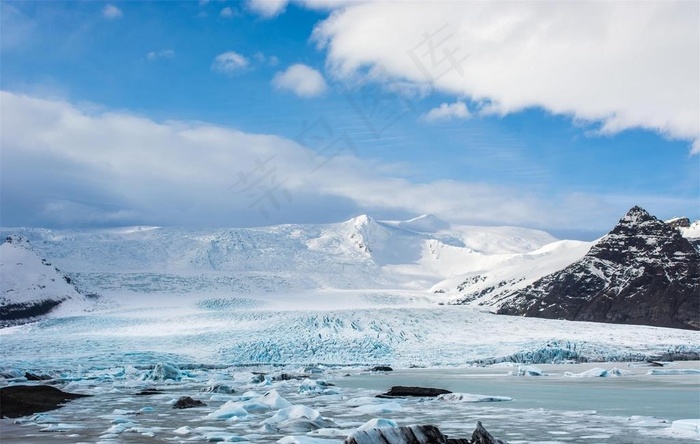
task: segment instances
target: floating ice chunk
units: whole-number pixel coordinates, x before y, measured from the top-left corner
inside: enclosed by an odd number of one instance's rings
[[[306,434],[308,436],[314,436],[330,438],[341,438],[343,439],[356,430],[355,428],[346,429],[330,428],[324,428],[312,431],[311,431]]]
[[[621,371],[615,368],[610,371],[606,370],[602,368],[598,368],[596,367],[580,373],[566,372],[564,374],[565,377],[602,377],[619,376],[621,375]]]
[[[151,413],[155,411],[155,410],[153,407],[147,406],[140,409],[139,410],[140,412],[147,413]]]
[[[233,434],[226,432],[211,432],[204,435],[204,439],[208,442],[237,442],[246,441],[248,440],[238,435]]]
[[[316,438],[307,436],[287,436],[277,441],[278,444],[336,444],[339,442],[336,440],[332,440],[320,438]]]
[[[192,433],[192,428],[188,426],[185,426],[181,427],[177,428],[172,432],[178,435],[187,435],[191,433]]]
[[[244,417],[248,415],[248,413],[239,402],[232,401],[228,401],[217,410],[209,414],[204,418],[209,419],[221,419],[219,420],[228,419],[234,417]]]
[[[29,418],[29,421],[32,421],[38,424],[46,424],[59,423],[60,421],[59,419],[55,417],[48,414],[40,413],[36,414]],[[20,423],[17,420],[16,423]]]
[[[402,409],[401,405],[395,402],[391,402],[385,403],[370,404],[357,407],[354,410],[363,414],[372,415],[391,413],[399,411]]]
[[[700,419],[685,419],[681,420],[677,420],[673,421],[671,427],[672,429],[688,431],[693,432],[699,436],[700,436]]]
[[[145,374],[143,379],[147,380],[160,381],[164,381],[168,380],[177,381],[181,380],[182,374],[180,370],[176,365],[169,363],[160,362],[150,371]]]
[[[57,424],[51,424],[39,430],[42,432],[67,432],[73,430],[81,429],[84,427],[80,425],[72,424],[59,423]]]
[[[301,405],[295,405],[279,410],[275,415],[263,421],[263,426],[270,426],[278,430],[284,430],[294,432],[305,432],[322,428],[338,427],[333,421],[322,417],[318,411],[309,407]]]
[[[519,366],[517,372],[509,372],[510,375],[517,376],[541,376],[545,375],[542,370],[537,367],[533,366]]]
[[[298,393],[302,394],[313,395],[318,395],[322,394],[326,395],[331,394],[341,394],[342,392],[340,389],[322,380],[318,380],[304,379],[298,389]]]
[[[463,402],[467,403],[484,402],[489,402],[512,401],[512,398],[504,396],[496,396],[475,394],[463,393],[450,393],[446,394],[438,395],[437,399],[441,401],[452,402]]]
[[[649,375],[696,375],[700,374],[700,369],[659,369],[655,368],[650,370],[646,373]]]
[[[364,430],[376,428],[391,427],[398,427],[398,424],[394,421],[389,419],[379,418],[375,418],[368,421],[364,424],[360,426],[357,430]]]
[[[260,403],[269,406],[274,409],[281,409],[291,407],[292,405],[290,402],[280,396],[276,389],[273,389],[265,393],[265,394],[256,401]]]

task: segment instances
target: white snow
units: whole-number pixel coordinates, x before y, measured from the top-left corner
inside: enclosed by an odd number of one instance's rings
[[[33,250],[29,242],[24,238],[17,236],[11,236],[11,241],[4,242],[0,246],[0,305],[15,304],[39,303],[45,301],[54,301],[60,304],[49,313],[52,317],[73,315],[87,309],[90,305],[81,294],[76,291],[75,287],[67,282],[64,277],[49,260],[40,258]]]
[[[694,432],[700,437],[700,419],[684,419],[682,420],[677,420],[672,422],[672,429],[675,429],[687,431]]]
[[[700,238],[700,220],[696,220],[688,227],[682,227],[678,229],[684,237],[689,238]]]

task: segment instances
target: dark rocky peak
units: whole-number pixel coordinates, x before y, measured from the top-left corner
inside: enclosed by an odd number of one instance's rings
[[[690,219],[686,217],[677,217],[672,219],[665,221],[667,225],[668,225],[674,228],[689,228],[691,225]]]
[[[689,253],[694,250],[691,244],[686,241],[678,230],[653,216],[639,206],[635,206],[626,213],[612,230],[595,245],[591,249],[586,256],[621,264],[642,259],[643,262],[649,260],[670,260],[674,261],[682,258],[682,253]]]

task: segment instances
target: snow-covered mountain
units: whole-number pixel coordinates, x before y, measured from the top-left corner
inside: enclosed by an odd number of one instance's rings
[[[91,230],[3,229],[4,234],[15,233],[30,239],[36,250],[56,263],[78,281],[81,286],[95,291],[128,290],[142,292],[205,292],[213,290],[242,293],[261,293],[324,289],[375,289],[380,288],[424,290],[447,278],[503,262],[555,241],[554,237],[542,231],[511,227],[480,227],[451,225],[432,216],[424,216],[405,222],[382,222],[363,215],[344,222],[331,224],[285,225],[255,228],[221,229],[196,229],[145,227]]]
[[[652,216],[641,207],[634,207],[623,217],[612,231],[595,244],[582,259],[515,292],[500,306],[498,313],[573,320],[651,325],[680,328],[700,329],[700,254],[688,240],[682,236],[678,229]]]
[[[39,257],[32,249],[28,241],[24,238],[17,236],[9,236],[0,247],[0,314],[0,327],[10,325],[22,323],[41,318],[49,314],[54,315],[66,315],[82,311],[91,305],[75,287],[68,276],[64,275],[48,261]]]

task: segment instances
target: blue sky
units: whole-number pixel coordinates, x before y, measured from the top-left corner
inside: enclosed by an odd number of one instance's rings
[[[625,3],[554,3],[546,9],[539,3],[472,3],[267,1],[239,2],[1,2],[2,175],[1,224],[61,227],[135,224],[170,225],[249,226],[283,223],[340,221],[361,213],[389,219],[410,218],[427,212],[457,223],[531,226],[574,237],[591,237],[606,231],[630,206],[641,205],[662,219],[678,215],[700,218],[700,147],[698,143],[699,47],[698,3],[646,3],[644,8]],[[240,177],[252,181],[262,178],[256,188],[241,187]]]

